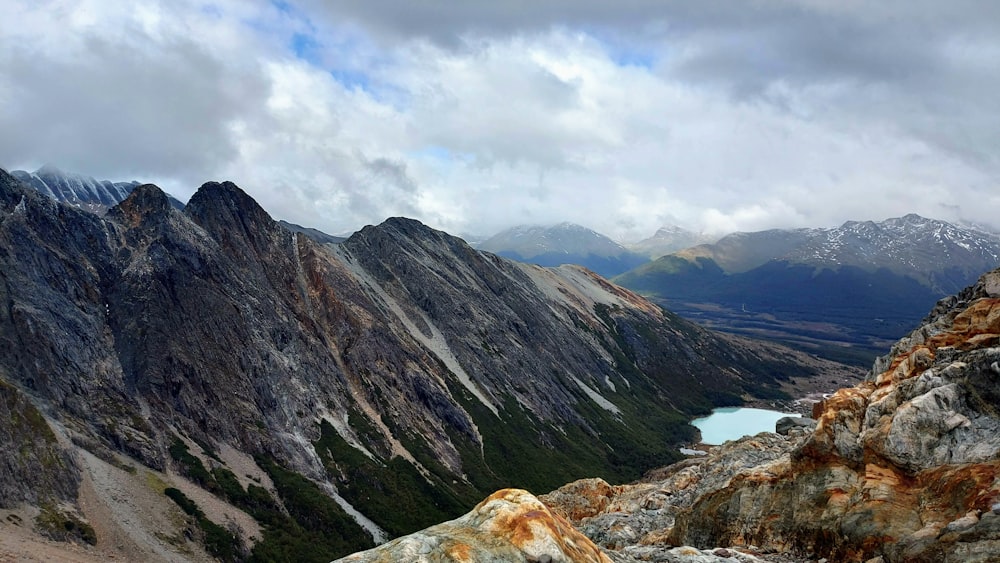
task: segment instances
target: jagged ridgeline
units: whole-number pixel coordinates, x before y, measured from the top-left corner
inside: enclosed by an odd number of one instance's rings
[[[23,495],[5,490],[4,503],[38,502],[53,475],[64,483],[55,501],[71,502],[80,470],[71,458],[85,450],[111,461],[123,454],[150,469],[172,469],[222,500],[242,509],[262,525],[263,537],[254,546],[242,545],[179,489],[165,489],[200,529],[210,552],[224,559],[294,553],[296,560],[323,560],[371,545],[373,524],[362,530],[342,509],[351,506],[392,537],[463,513],[497,487],[518,486],[542,493],[583,475],[621,482],[675,459],[676,442],[692,438],[686,419],[749,394],[775,395],[779,378],[806,374],[793,357],[765,357],[738,342],[706,332],[583,269],[569,266],[551,269],[517,263],[472,249],[459,239],[404,218],[367,227],[339,245],[323,245],[280,226],[244,192],[231,183],[206,183],[181,211],[154,185],[139,186],[103,217],[56,202],[0,170],[0,384],[9,416],[0,422],[3,451],[17,451],[26,442],[44,444],[40,454],[10,460],[0,483],[21,482]],[[221,452],[235,450],[270,479],[250,484]],[[58,441],[25,428],[40,424],[71,440]]]

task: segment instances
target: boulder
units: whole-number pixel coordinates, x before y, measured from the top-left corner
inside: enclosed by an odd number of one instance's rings
[[[339,560],[344,563],[437,562],[533,562],[612,563],[611,559],[566,520],[554,513],[535,497],[526,491],[517,489],[504,489],[493,494],[464,516],[397,539],[367,551],[357,553]]]
[[[804,417],[784,417],[776,421],[775,430],[776,433],[787,436],[790,430],[794,428],[811,429],[815,428],[817,422],[815,419]]]

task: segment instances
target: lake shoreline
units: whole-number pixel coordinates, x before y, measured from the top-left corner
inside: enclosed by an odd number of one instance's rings
[[[863,381],[866,374],[859,371],[845,370],[839,377],[827,379],[819,378],[799,378],[783,383],[782,390],[796,398],[787,400],[761,399],[753,397],[744,397],[744,401],[740,408],[752,408],[797,414],[803,417],[813,418],[814,407],[839,389],[853,386]],[[695,438],[691,443],[683,444],[679,448],[707,452],[717,446],[704,443],[701,430],[695,427]],[[688,422],[693,426],[693,421],[703,417],[697,417]],[[766,431],[774,432],[773,426]]]
[[[776,421],[786,417],[801,417],[799,413],[786,410],[777,410],[752,407],[724,407],[714,409],[710,415],[693,420],[690,424],[700,431],[700,443],[712,446],[762,432],[774,432]]]

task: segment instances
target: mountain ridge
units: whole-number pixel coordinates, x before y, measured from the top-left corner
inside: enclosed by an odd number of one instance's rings
[[[848,221],[836,228],[778,229],[756,232],[730,234],[713,244],[702,245],[676,252],[676,256],[691,260],[701,257],[711,259],[728,273],[743,273],[773,260],[812,265],[818,268],[832,268],[842,265],[850,265],[873,270],[884,267],[896,273],[917,279],[943,295],[960,291],[985,268],[980,268],[984,263],[1000,261],[1000,236],[977,228],[965,227],[912,214],[880,221]],[[942,269],[941,260],[948,267],[963,268],[966,278],[962,283],[941,284],[925,278],[926,272]]]
[[[479,243],[476,247],[514,260],[546,266],[557,266],[569,263],[584,266],[603,276],[609,277],[628,270],[648,261],[647,257],[634,252],[604,235],[578,224],[564,222],[552,226],[522,225],[506,229]]]
[[[487,492],[506,484],[544,489],[595,471],[611,478],[636,478],[641,470],[679,457],[674,445],[691,437],[686,418],[755,393],[778,395],[787,377],[821,377],[835,366],[808,362],[803,356],[716,336],[575,265],[549,269],[514,262],[470,248],[462,240],[401,217],[361,230],[340,245],[324,246],[279,226],[250,196],[233,184],[206,182],[182,211],[165,204],[166,196],[153,185],[139,186],[104,218],[54,201],[0,171],[0,303],[0,378],[32,403],[60,441],[59,450],[81,461],[68,474],[84,477],[132,466],[137,479],[148,473],[163,481],[198,536],[222,537],[220,546],[264,554],[280,545],[302,556],[312,551],[331,557],[368,545],[382,533],[398,535],[461,513]],[[226,523],[197,512],[196,492],[255,519],[264,537],[227,540],[213,526]],[[88,518],[87,509],[78,507],[64,517]],[[35,461],[17,460],[22,475]],[[24,443],[15,432],[8,446]],[[188,549],[205,549],[182,538]]]
[[[775,230],[732,234],[711,245],[696,246],[664,257],[614,278],[615,282],[638,291],[690,319],[716,329],[772,339],[844,361],[866,364],[901,332],[920,319],[924,311],[938,299],[973,282],[979,273],[1000,265],[1000,237],[912,214],[880,222],[848,222],[834,229]]]

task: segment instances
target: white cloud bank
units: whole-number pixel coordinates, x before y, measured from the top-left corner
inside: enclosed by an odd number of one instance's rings
[[[722,231],[839,224],[847,219],[877,219],[911,213],[1000,224],[1000,100],[1000,17],[981,4],[907,2],[892,9],[851,2],[782,1],[702,3],[649,1],[520,3],[472,2],[146,2],[12,1],[0,38],[0,167],[29,169],[45,162],[105,179],[153,181],[183,198],[207,180],[233,179],[278,217],[338,234],[395,215],[411,216],[451,232],[489,234],[512,224],[575,221],[619,238],[642,238],[668,222],[699,230]]]

